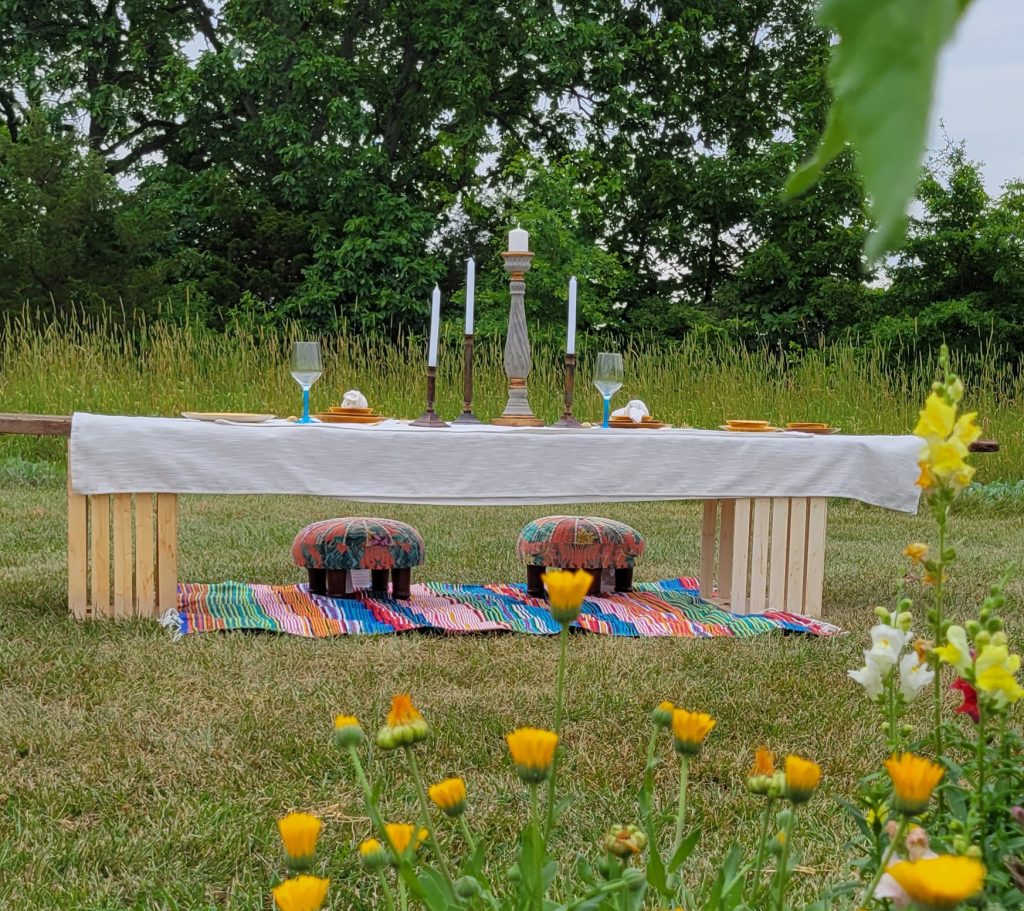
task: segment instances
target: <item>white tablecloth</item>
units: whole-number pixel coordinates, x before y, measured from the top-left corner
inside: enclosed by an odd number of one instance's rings
[[[70,450],[72,485],[78,493],[151,492],[226,494],[315,494],[366,502],[459,505],[558,504],[593,502],[784,496],[846,498],[905,512],[916,512],[920,493],[915,484],[920,441],[912,436],[818,436],[784,433],[748,434],[695,430],[504,428],[491,426],[426,429],[395,421],[369,426],[319,424],[302,426],[281,421],[260,425],[237,425],[164,418],[107,416],[79,413],[73,417]]]

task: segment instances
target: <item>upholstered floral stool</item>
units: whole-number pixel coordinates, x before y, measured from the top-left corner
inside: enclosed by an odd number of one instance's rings
[[[296,565],[307,569],[311,593],[339,597],[345,596],[348,572],[365,568],[371,571],[372,590],[386,592],[390,573],[393,598],[406,599],[410,598],[411,568],[423,564],[425,549],[423,540],[416,528],[404,523],[386,519],[359,517],[347,517],[316,522],[301,530],[292,544],[292,555]]]
[[[517,555],[527,564],[527,592],[532,597],[544,597],[542,577],[546,568],[569,569],[583,568],[595,575],[590,594],[599,594],[603,569],[615,569],[615,590],[620,592],[632,591],[634,563],[643,555],[646,544],[642,535],[626,524],[600,517],[549,516],[529,522],[520,532],[517,543]]]

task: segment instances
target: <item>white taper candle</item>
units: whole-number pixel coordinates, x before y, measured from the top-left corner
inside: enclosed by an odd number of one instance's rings
[[[575,276],[571,276],[569,283],[568,312],[567,345],[566,354],[575,354],[576,326],[577,294],[577,280]]]
[[[475,263],[473,258],[470,258],[467,263],[466,290],[465,335],[473,335],[474,327],[475,274]]]
[[[439,320],[441,297],[439,287],[435,286],[433,290],[428,357],[428,366],[437,367]]]

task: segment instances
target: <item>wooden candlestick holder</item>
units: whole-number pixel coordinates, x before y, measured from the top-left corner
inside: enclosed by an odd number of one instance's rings
[[[473,392],[473,359],[474,337],[471,332],[464,335],[464,407],[462,412],[453,423],[458,424],[479,424],[483,423],[473,414],[472,408]]]
[[[436,366],[428,366],[426,370],[427,384],[426,410],[420,418],[412,422],[412,426],[437,427],[448,427],[449,425],[436,414],[434,409],[436,388]]]
[[[564,409],[561,419],[555,422],[552,426],[567,428],[579,428],[583,425],[576,420],[573,414],[574,386],[576,362],[576,355],[566,353],[565,358],[565,376]]]

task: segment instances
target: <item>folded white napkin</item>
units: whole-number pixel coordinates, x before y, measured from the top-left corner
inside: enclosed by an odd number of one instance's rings
[[[349,390],[344,395],[341,403],[341,407],[346,408],[369,408],[367,398],[358,390]]]
[[[640,400],[631,400],[624,407],[611,412],[611,417],[627,417],[635,423],[641,423],[644,417],[649,415],[648,409],[645,403]]]

